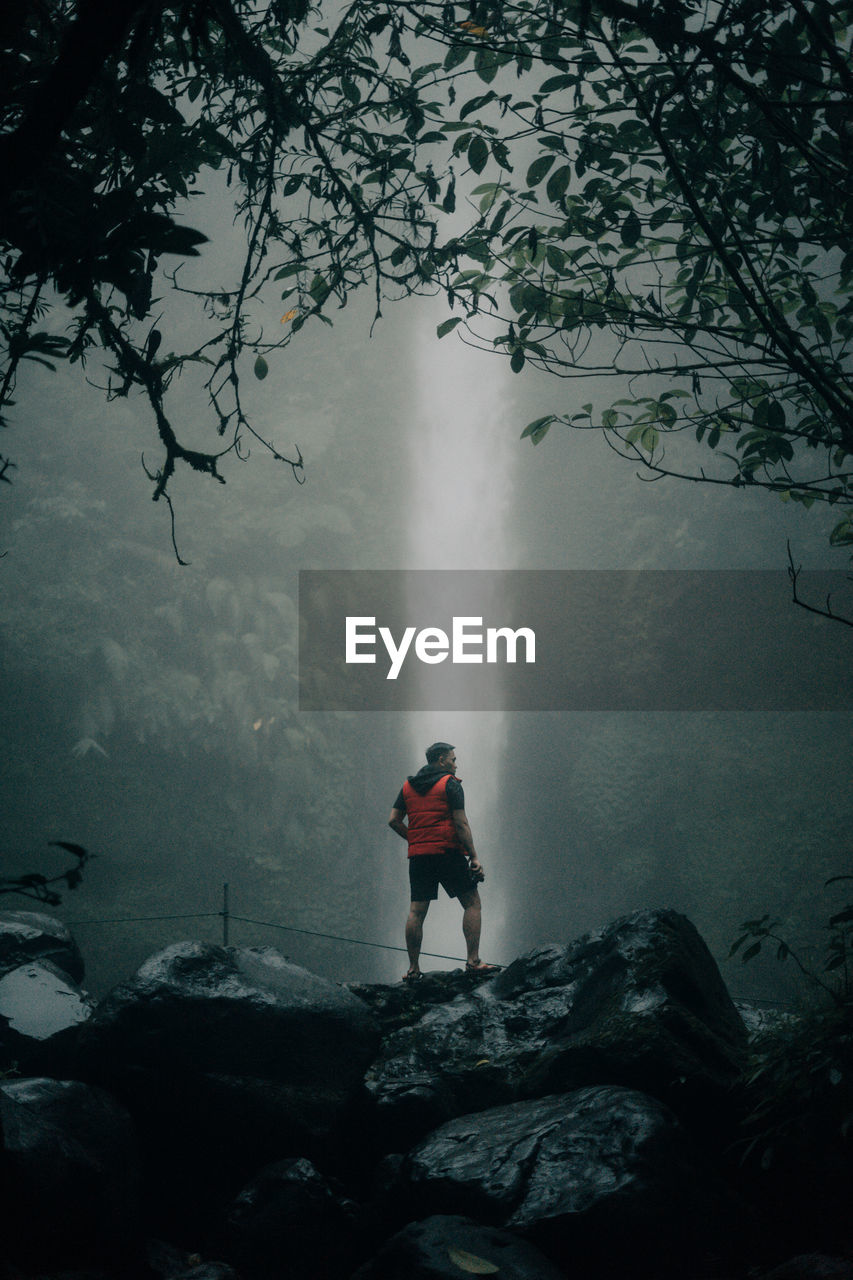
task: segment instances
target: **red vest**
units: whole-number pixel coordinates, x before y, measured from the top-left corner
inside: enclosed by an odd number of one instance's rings
[[[446,774],[441,777],[425,795],[420,795],[406,779],[403,785],[403,793],[408,819],[408,857],[424,854],[438,854],[461,848],[446,796],[446,789],[449,779],[454,775]]]

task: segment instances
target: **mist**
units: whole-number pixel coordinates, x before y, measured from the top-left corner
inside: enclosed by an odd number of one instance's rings
[[[385,824],[398,788],[436,738],[455,743],[474,836],[485,866],[483,956],[499,964],[546,940],[567,941],[635,907],[673,906],[689,915],[708,941],[735,993],[795,998],[788,971],[726,960],[741,920],[770,911],[809,947],[820,940],[815,927],[834,906],[822,883],[848,869],[850,721],[846,712],[363,712],[299,712],[297,698],[297,574],[305,568],[783,569],[788,538],[807,567],[839,566],[826,552],[827,519],[757,495],[672,482],[645,484],[593,434],[553,432],[537,449],[518,438],[526,421],[597,391],[526,371],[516,378],[501,360],[434,333],[445,312],[429,299],[396,304],[371,331],[371,308],[351,303],[330,328],[308,326],[252,389],[251,419],[284,450],[297,443],[306,461],[304,486],[258,445],[246,460],[226,459],[226,484],[179,471],[172,486],[178,564],[166,506],[152,503],[142,460],[150,467],[158,449],[154,426],[139,398],[112,402],[62,369],[22,376],[8,448],[18,467],[1,508],[4,661],[2,807],[6,816],[5,875],[63,867],[49,840],[75,841],[98,855],[56,913],[71,924],[86,958],[89,988],[97,995],[131,974],[148,953],[182,937],[223,940],[223,885],[228,888],[230,943],[277,946],[291,959],[337,981],[396,981],[404,970],[402,931],[408,899],[404,844]],[[442,898],[426,920],[425,967],[448,968],[463,954],[458,905]],[[175,388],[175,417],[191,427],[207,407],[190,382]],[[7,896],[8,909],[32,909],[32,901]]]

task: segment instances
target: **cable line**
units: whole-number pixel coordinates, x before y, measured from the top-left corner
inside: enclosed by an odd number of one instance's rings
[[[228,908],[228,886],[224,885],[223,910],[211,912],[108,918],[89,920],[73,920],[64,922],[69,926],[154,922],[175,920],[222,919],[224,936],[223,944],[227,945],[227,927],[229,920],[315,938],[406,954],[407,949],[402,946],[382,943],[251,918],[231,913]],[[733,1001],[741,1001],[754,1007],[769,1006],[780,1009],[790,1009],[795,1007],[788,1001],[764,997],[746,996],[730,992]],[[421,956],[465,964],[464,957],[426,951],[421,951]]]
[[[252,919],[231,914],[230,919],[252,924],[324,939],[344,942],[352,944],[405,953],[407,948],[399,946],[351,938],[342,936]],[[465,958],[423,951],[419,954],[427,957],[444,959],[463,963]]]
[[[404,953],[407,949],[404,947],[348,937],[235,915],[229,912],[228,919],[240,922],[318,938]],[[64,922],[69,926],[113,924],[180,920],[222,918],[225,913],[220,912],[192,913],[131,917],[119,917],[85,920],[71,920]],[[423,957],[443,959],[463,963],[464,957],[421,951]]]
[[[207,912],[205,913],[185,913],[173,915],[109,918],[90,920],[72,920],[63,922],[70,926],[123,923],[136,922],[152,922],[168,920],[215,918],[221,917],[222,912]]]

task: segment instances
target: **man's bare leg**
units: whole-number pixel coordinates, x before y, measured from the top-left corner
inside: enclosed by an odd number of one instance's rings
[[[419,959],[421,950],[423,934],[423,923],[429,908],[429,900],[424,901],[411,901],[410,910],[405,929],[405,937],[409,960],[408,978],[420,974]]]
[[[481,900],[477,888],[459,897],[463,910],[462,924],[463,934],[467,951],[467,962],[469,966],[476,966],[480,965],[479,951],[482,917]]]

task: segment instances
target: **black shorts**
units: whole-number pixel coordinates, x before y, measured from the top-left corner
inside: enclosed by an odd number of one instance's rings
[[[435,900],[438,896],[438,885],[442,885],[450,897],[460,897],[476,887],[470,871],[467,858],[461,852],[451,851],[439,854],[421,854],[410,857],[408,861],[412,901]]]

